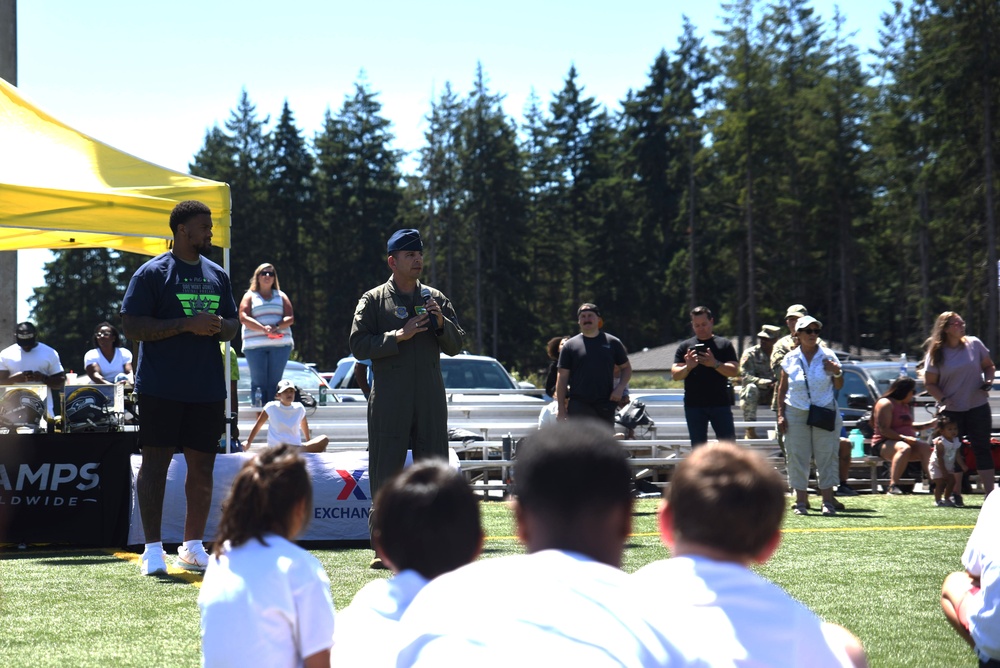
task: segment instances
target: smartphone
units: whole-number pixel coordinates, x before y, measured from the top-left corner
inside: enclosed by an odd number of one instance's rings
[[[708,353],[708,345],[704,343],[696,343],[694,347],[696,354],[700,355],[704,355]]]

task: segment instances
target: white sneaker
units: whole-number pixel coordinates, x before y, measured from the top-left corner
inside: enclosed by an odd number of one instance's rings
[[[140,558],[140,571],[141,575],[167,574],[167,568],[162,550],[145,550]]]
[[[178,547],[178,566],[185,570],[197,572],[204,572],[208,564],[209,556],[202,545],[194,550],[188,550],[183,544]]]

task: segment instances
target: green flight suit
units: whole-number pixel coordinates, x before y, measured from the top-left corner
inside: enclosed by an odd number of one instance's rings
[[[400,293],[391,277],[386,283],[365,293],[358,302],[350,335],[350,348],[356,359],[371,359],[374,381],[368,403],[369,481],[372,498],[390,477],[402,469],[407,451],[412,443],[414,459],[436,457],[448,459],[448,417],[445,390],[440,368],[440,352],[453,356],[461,351],[463,334],[450,300],[438,290],[419,283],[411,294]],[[445,323],[439,334],[430,329],[398,343],[392,333],[416,315],[414,307],[424,305],[419,292],[426,286],[440,307]]]

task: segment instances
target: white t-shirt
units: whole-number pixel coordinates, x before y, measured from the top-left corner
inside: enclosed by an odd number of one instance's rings
[[[132,364],[133,358],[131,351],[126,348],[118,347],[114,348],[115,354],[110,362],[98,348],[92,349],[85,354],[84,361],[84,367],[85,369],[92,364],[98,364],[100,373],[106,380],[113,381],[118,374],[125,373],[125,364]]]
[[[0,369],[6,370],[11,375],[25,371],[34,371],[50,376],[64,371],[57,352],[52,348],[42,343],[37,343],[35,347],[26,352],[17,344],[12,345],[0,351]],[[49,391],[46,401],[46,407],[49,415],[54,415],[52,395]]]
[[[625,588],[629,577],[620,570],[577,554],[552,549],[531,554],[484,559],[435,578],[423,588],[404,613],[400,627],[404,642],[397,666],[538,666],[635,667],[676,665],[681,656],[637,613],[637,606]],[[477,592],[492,592],[477,599]]]
[[[398,652],[399,628],[398,622],[414,598],[428,582],[422,575],[412,570],[404,570],[393,577],[370,582],[357,593],[348,607],[338,613],[333,647],[331,653],[331,666],[393,665]]]
[[[788,387],[785,400],[785,404],[801,410],[808,410],[811,404],[830,408],[835,402],[833,379],[824,369],[823,362],[828,357],[836,359],[835,353],[827,348],[820,346],[813,356],[811,363],[807,363],[800,346],[789,352],[782,361],[781,366],[788,376]],[[806,383],[808,371],[808,389]]]
[[[944,478],[946,474],[957,472],[960,468],[956,463],[957,454],[961,446],[961,442],[957,439],[951,441],[942,436],[935,439],[933,443],[934,451],[931,456],[929,462],[929,471],[931,479],[939,479]],[[942,444],[944,452],[943,453],[944,459],[940,464],[936,453],[938,441]],[[944,467],[941,467],[942,462]]]
[[[677,557],[648,564],[630,577],[632,590],[643,603],[645,613],[650,622],[675,642],[688,660],[701,660],[712,666],[750,665],[776,667],[808,666],[812,668],[852,665],[841,643],[828,641],[822,621],[804,605],[790,597],[783,589],[740,565],[698,557]]]
[[[305,658],[331,647],[334,629],[334,611],[329,580],[321,563],[306,551],[282,537],[268,533],[266,547],[254,538],[219,557],[211,556],[198,599],[201,621],[203,662],[204,666],[243,668],[247,666],[290,667],[302,666]]]
[[[980,578],[980,588],[969,615],[969,631],[975,643],[977,654],[984,660],[995,659],[1000,661],[1000,529],[1000,494],[994,492],[986,497],[962,558],[963,565],[969,574]]]
[[[264,405],[263,410],[268,416],[267,443],[269,447],[274,447],[283,443],[298,446],[302,444],[302,437],[300,429],[302,420],[307,415],[304,406],[299,402],[293,402],[286,408],[280,401],[275,400]]]

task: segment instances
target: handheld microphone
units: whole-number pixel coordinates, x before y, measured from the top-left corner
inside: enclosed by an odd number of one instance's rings
[[[429,318],[435,325],[434,329],[436,333],[441,333],[443,330],[443,323],[438,322],[436,316],[428,311]],[[425,307],[432,298],[430,290],[426,287],[422,287],[421,292],[421,296],[425,305]]]

